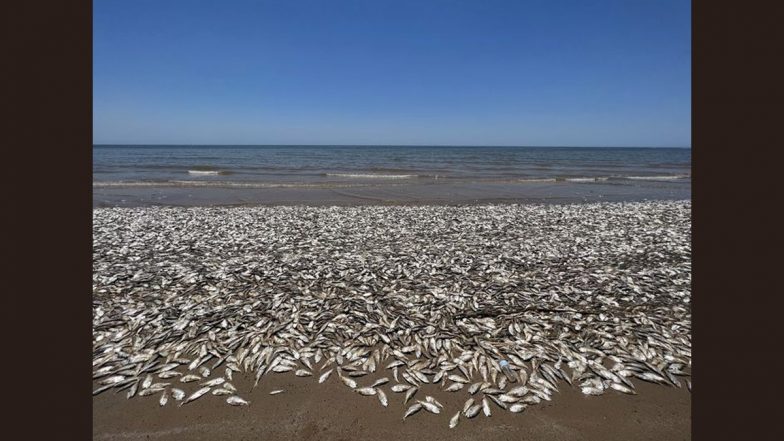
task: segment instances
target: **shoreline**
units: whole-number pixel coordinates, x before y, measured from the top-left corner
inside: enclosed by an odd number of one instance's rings
[[[540,203],[627,202],[651,200],[682,200],[691,198],[691,181],[633,181],[622,183],[605,181],[583,182],[474,183],[446,184],[414,184],[374,185],[336,188],[312,187],[304,188],[282,187],[257,188],[185,187],[94,187],[92,191],[93,207],[138,207],[164,205],[169,206],[263,206],[286,205],[322,206],[385,205],[447,205],[495,203]]]

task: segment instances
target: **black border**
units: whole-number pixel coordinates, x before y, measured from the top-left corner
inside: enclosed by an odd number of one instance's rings
[[[3,78],[5,118],[10,130],[3,130],[5,153],[12,158],[3,161],[13,180],[4,187],[8,195],[14,194],[15,204],[5,204],[2,217],[15,222],[4,231],[16,246],[6,246],[6,267],[11,269],[4,279],[4,343],[10,343],[3,352],[8,414],[4,415],[5,426],[2,431],[6,439],[90,439],[92,431],[91,391],[92,327],[91,163],[92,121],[92,3],[83,1],[44,1],[4,4],[2,19],[3,43],[10,43],[10,51],[4,50]]]
[[[780,323],[782,287],[778,277],[784,260],[775,249],[782,244],[781,219],[776,213],[781,196],[775,189],[782,163],[776,150],[783,145],[781,136],[782,112],[778,104],[784,96],[782,88],[782,22],[784,9],[781,3],[767,2],[772,8],[760,7],[759,2],[735,2],[727,0],[695,0],[692,4],[692,36],[693,300],[693,371],[692,430],[694,439],[767,439],[782,429],[772,430],[779,422],[780,401],[776,395],[778,379],[768,373],[780,370],[776,361],[781,343],[775,333]]]
[[[781,78],[782,4],[770,2],[774,9],[726,0],[697,0],[693,2],[693,104],[693,325],[694,366],[693,435],[695,439],[768,439],[779,433],[777,387],[780,313],[782,258],[777,247],[783,243],[777,205],[781,198],[776,186],[782,163],[774,152],[781,146]],[[7,124],[12,137],[4,143],[8,153],[26,152],[26,156],[7,160],[13,181],[6,186],[17,199],[4,210],[9,235],[16,246],[6,256],[6,323],[6,386],[12,413],[5,420],[17,423],[3,432],[17,432],[20,439],[88,439],[91,430],[91,288],[92,2],[50,2],[25,3],[26,11],[3,11],[3,42],[11,42],[11,55],[3,69],[13,77],[5,80]],[[37,181],[30,183],[30,168],[38,170]]]

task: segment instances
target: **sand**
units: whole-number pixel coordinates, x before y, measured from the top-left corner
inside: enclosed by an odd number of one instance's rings
[[[689,199],[691,195],[691,180],[672,181],[586,182],[470,183],[458,183],[442,185],[418,184],[404,184],[364,186],[341,188],[233,188],[145,187],[93,187],[93,207],[133,207],[155,205],[184,206],[233,205],[339,205],[343,206],[400,204],[411,205],[434,205],[508,203],[567,203]]]
[[[421,399],[430,394],[446,406],[441,414],[435,415],[422,411],[402,421],[404,411],[403,394],[392,393],[385,385],[390,407],[383,408],[375,396],[363,397],[344,386],[334,374],[322,385],[314,378],[299,378],[285,373],[263,377],[258,387],[249,392],[253,380],[236,376],[233,382],[243,397],[252,403],[247,407],[232,407],[210,395],[180,407],[171,399],[163,409],[158,404],[159,394],[127,400],[124,392],[108,391],[93,398],[93,440],[363,440],[386,439],[467,440],[491,439],[496,440],[690,440],[691,393],[687,390],[635,381],[638,395],[632,396],[610,391],[601,396],[585,396],[577,389],[562,385],[551,401],[530,407],[520,414],[504,411],[491,402],[492,417],[481,415],[469,420],[462,417],[456,429],[448,429],[448,421],[463,404],[467,394],[445,392],[432,385],[424,386],[415,397]],[[358,378],[360,385],[370,384],[375,378]],[[271,396],[268,391],[285,388],[285,393]]]

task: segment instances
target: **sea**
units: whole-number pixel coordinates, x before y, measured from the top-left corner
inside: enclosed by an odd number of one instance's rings
[[[481,146],[296,146],[164,145],[93,145],[93,206],[278,204],[317,203],[408,203],[528,201],[558,201],[688,199],[691,191],[691,148],[505,147]]]

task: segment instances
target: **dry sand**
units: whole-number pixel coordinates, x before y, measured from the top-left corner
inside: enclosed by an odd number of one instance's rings
[[[424,399],[429,393],[446,406],[439,416],[423,410],[403,421],[403,395],[389,391],[390,383],[382,386],[389,399],[389,407],[383,408],[375,396],[361,396],[341,383],[334,373],[324,384],[318,384],[316,378],[300,378],[284,373],[264,377],[256,388],[251,391],[252,380],[236,376],[233,382],[241,396],[252,402],[249,407],[231,407],[224,402],[224,398],[209,394],[182,407],[172,400],[162,409],[158,404],[159,394],[127,400],[124,392],[107,391],[93,398],[93,440],[372,440],[376,439],[435,440],[631,440],[690,440],[691,394],[685,387],[680,389],[635,381],[638,395],[632,396],[610,391],[601,396],[585,396],[577,389],[562,383],[551,401],[530,407],[520,414],[504,411],[491,402],[492,416],[488,418],[482,414],[468,421],[462,416],[456,429],[448,429],[448,422],[469,395],[463,391],[452,393],[441,391],[437,386],[425,385],[414,398]],[[359,385],[369,385],[375,377],[357,378]],[[285,393],[271,396],[268,391],[285,388]],[[191,382],[186,390],[194,389]]]

